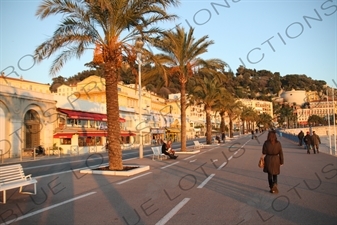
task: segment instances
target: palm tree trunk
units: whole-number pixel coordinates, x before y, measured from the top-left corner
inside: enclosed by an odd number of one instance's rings
[[[231,116],[229,119],[229,126],[230,138],[233,138],[233,122]]]
[[[116,73],[111,71],[106,71],[107,76],[105,76],[106,86],[106,95],[107,117],[107,129],[108,135],[107,137],[109,142],[108,146],[109,152],[108,150],[109,160],[109,170],[122,170],[123,168],[122,158],[122,154],[120,142],[120,125],[119,118],[120,120],[119,114],[118,91],[118,85],[116,77],[117,77]]]
[[[186,94],[185,96],[186,90],[186,82],[181,82],[181,96],[180,100],[181,108],[181,151],[184,152],[186,151]]]
[[[224,112],[220,112],[219,114],[221,119],[220,125],[220,129],[221,133],[224,132],[225,132],[225,113]]]
[[[212,130],[211,117],[210,110],[206,110],[208,109],[204,110],[206,111],[206,127],[207,133],[206,140],[206,144],[212,144]]]

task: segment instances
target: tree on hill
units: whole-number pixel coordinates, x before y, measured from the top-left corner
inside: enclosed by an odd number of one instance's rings
[[[285,91],[289,91],[293,89],[298,90],[313,91],[317,91],[319,92],[324,90],[324,85],[326,85],[326,82],[321,80],[318,81],[304,75],[289,74],[282,77],[281,76],[282,87]]]
[[[53,92],[57,92],[57,88],[62,85],[75,85],[79,82],[82,81],[88,77],[93,75],[97,75],[97,71],[95,70],[85,70],[81,72],[79,72],[75,75],[71,76],[68,78],[67,78],[60,76],[52,78],[52,83],[50,87],[50,91]]]

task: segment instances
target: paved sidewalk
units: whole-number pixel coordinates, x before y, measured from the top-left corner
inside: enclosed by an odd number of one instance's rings
[[[299,224],[320,225],[335,225],[337,220],[337,158],[328,154],[328,149],[322,145],[320,154],[308,154],[294,142],[279,136],[284,151],[285,163],[281,168],[281,173],[279,177],[279,194],[272,194],[268,192],[267,175],[256,165],[261,154],[261,148],[267,134],[258,134],[257,139],[252,140],[249,135],[244,135],[217,145],[210,145],[202,149],[200,153],[195,155],[180,155],[178,160],[152,160],[151,154],[147,155],[142,159],[134,158],[123,161],[127,165],[150,165],[150,171],[131,177],[122,177],[80,174],[77,170],[43,176],[38,177],[38,194],[34,196],[19,195],[16,191],[8,191],[8,197],[7,204],[0,206],[0,224],[11,224],[15,225],[36,224],[61,225],[65,224],[130,225],[203,225],[207,224],[218,225],[247,225],[266,224],[271,225],[278,224],[295,225]]]

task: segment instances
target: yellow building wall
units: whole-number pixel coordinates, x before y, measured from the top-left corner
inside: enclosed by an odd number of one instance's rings
[[[27,90],[37,92],[50,94],[51,93],[49,89],[50,85],[48,84],[44,84],[25,80],[21,77],[22,78],[15,78],[1,75],[0,78],[0,84]]]

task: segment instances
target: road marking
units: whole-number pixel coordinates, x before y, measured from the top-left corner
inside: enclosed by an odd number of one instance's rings
[[[51,209],[68,203],[74,201],[88,196],[97,193],[95,192],[89,192],[89,193],[79,196],[76,197],[54,205],[49,206],[44,208],[27,214],[17,218],[10,221],[5,221],[7,222],[0,224],[3,225],[10,224],[32,216],[43,212]]]
[[[192,155],[192,156],[186,158],[183,160],[189,160],[191,158],[196,157],[196,155]]]
[[[163,225],[167,223],[183,206],[191,199],[189,198],[185,198],[177,205],[167,214],[160,220],[155,224],[157,225]]]
[[[122,184],[130,181],[141,177],[152,173],[153,172],[149,172],[144,174],[128,179],[117,183],[118,184]]]
[[[212,174],[206,178],[197,188],[203,188],[203,186],[207,184],[207,182],[216,174]]]
[[[224,162],[223,164],[219,166],[217,170],[219,170],[227,164],[227,162]]]
[[[163,169],[164,169],[179,163],[180,162],[177,162],[170,164],[163,167],[160,168]]]
[[[195,160],[191,160],[190,163],[194,162],[198,159],[193,159]]]

